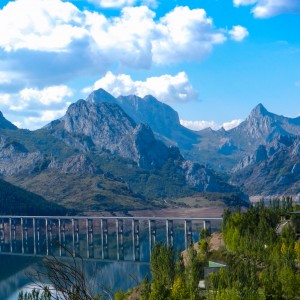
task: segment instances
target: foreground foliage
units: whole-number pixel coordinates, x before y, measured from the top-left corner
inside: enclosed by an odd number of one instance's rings
[[[299,217],[290,215],[289,212],[298,208],[292,206],[292,199],[288,197],[281,200],[273,200],[267,208],[262,202],[254,206],[244,213],[237,212],[233,213],[226,211],[224,215],[223,228],[223,236],[226,244],[227,250],[226,256],[227,268],[222,270],[218,273],[214,273],[210,275],[207,281],[207,298],[216,300],[221,299],[247,299],[252,300],[259,299],[300,299],[300,276],[299,271],[300,247],[300,243],[297,239],[297,235],[299,227]],[[281,230],[279,225],[282,218]]]
[[[152,280],[150,281],[146,278],[141,286],[142,290],[140,300],[161,300],[200,299],[204,299],[198,287],[199,279],[203,277],[204,270],[204,266],[207,265],[207,259],[205,251],[198,253],[192,245],[187,251],[185,259],[179,254],[175,260],[174,251],[172,247],[168,247],[164,244],[156,244],[151,255],[151,268]]]

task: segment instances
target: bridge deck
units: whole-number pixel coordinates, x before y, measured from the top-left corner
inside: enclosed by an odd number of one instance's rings
[[[89,219],[90,220],[97,220],[101,219],[114,220],[120,219],[129,220],[160,220],[164,221],[169,220],[180,221],[189,220],[193,221],[194,220],[198,220],[202,221],[207,220],[207,221],[214,220],[223,220],[223,218],[221,217],[202,217],[198,218],[194,217],[189,218],[189,217],[184,218],[182,217],[142,217],[126,216],[128,217],[120,216],[115,216],[111,217],[99,216],[26,216],[6,215],[0,215],[0,219],[7,219],[11,218],[18,219],[22,218],[29,219],[57,219],[70,220],[74,219],[83,220]]]

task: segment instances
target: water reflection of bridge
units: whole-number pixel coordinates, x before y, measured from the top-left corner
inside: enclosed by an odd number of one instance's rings
[[[144,261],[149,259],[153,245],[158,241],[163,242],[170,246],[181,245],[181,248],[187,248],[197,237],[202,228],[210,230],[220,227],[222,218],[200,218],[126,217],[92,217],[70,216],[0,216],[0,252],[6,254],[42,256],[49,255],[66,256],[66,252],[70,251],[73,257],[80,256],[88,259],[119,260]]]

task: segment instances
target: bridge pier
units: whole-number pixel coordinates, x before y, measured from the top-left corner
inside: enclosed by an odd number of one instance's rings
[[[37,254],[36,245],[36,219],[34,218],[33,217],[32,222],[33,238],[34,256],[35,255]]]
[[[49,248],[50,246],[49,250],[52,255],[53,251],[53,221],[51,218],[49,221],[48,227],[49,225],[48,230],[49,228]]]
[[[10,252],[13,252],[13,248],[12,244],[13,246],[12,237],[12,218],[9,218],[9,228],[10,242]]]
[[[117,260],[124,260],[124,227],[124,223],[123,219],[117,219],[116,222],[116,229],[117,247]]]
[[[75,222],[74,218],[71,219],[72,233],[72,245],[73,257],[77,256],[76,255],[75,246]]]
[[[173,220],[166,220],[166,242],[168,247],[174,245],[174,239],[173,224]]]
[[[192,221],[190,220],[185,220],[184,227],[185,246],[185,250],[186,249],[193,243],[192,232]]]
[[[87,251],[87,257],[89,258],[94,256],[94,252],[93,235],[93,220],[91,219],[86,219],[86,233]]]
[[[204,220],[203,223],[203,229],[207,230],[208,234],[211,234],[211,221],[207,220]]]
[[[58,219],[58,226],[59,242],[59,255],[62,256],[62,250],[65,250],[66,245],[65,232],[65,220],[61,219]]]
[[[27,254],[29,250],[28,239],[28,220],[29,219],[25,218],[24,223],[24,230],[25,246],[25,251]]]
[[[2,217],[0,224],[0,237],[1,243],[5,241],[5,222],[3,218]]]
[[[53,227],[53,221],[50,219],[46,218],[45,221],[45,225],[46,243],[46,255],[48,255],[52,253],[53,247],[53,231],[52,233]]]
[[[41,245],[40,244],[41,228],[41,221],[42,220],[38,219],[36,221],[36,240],[37,238],[36,244],[37,252],[40,253],[41,249],[40,250]]]
[[[107,259],[109,257],[108,248],[108,220],[106,219],[101,219],[101,239],[102,259]]]
[[[140,227],[139,220],[134,220],[136,219],[132,220],[132,234],[133,252],[133,261],[140,260],[140,236],[139,238],[140,231]]]
[[[3,217],[0,222],[0,249],[1,253],[3,251],[5,251],[5,221]]]
[[[149,219],[148,221],[149,231],[149,246],[150,256],[151,258],[152,248],[154,246],[156,242],[156,220]]]
[[[23,255],[24,253],[24,236],[23,225],[24,221],[22,217],[20,223],[21,221],[21,249]]]

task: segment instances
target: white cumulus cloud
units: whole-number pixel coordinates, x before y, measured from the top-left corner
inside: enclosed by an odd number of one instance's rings
[[[235,0],[233,1],[235,6],[247,5],[251,5],[256,3],[258,0]]]
[[[128,6],[139,5],[147,5],[148,7],[152,7],[156,8],[158,5],[157,1],[155,0],[139,0],[141,1],[135,0],[87,0],[90,2],[98,6],[105,8],[120,8]]]
[[[1,111],[11,116],[14,123],[17,122],[19,128],[37,129],[49,122],[63,115],[70,104],[70,99],[73,95],[72,90],[66,86],[62,85],[60,86],[51,86],[40,90],[31,88],[27,88],[23,89],[17,93],[12,94],[4,93],[0,94],[0,101]]]
[[[73,5],[67,2],[63,2],[59,0],[31,0],[29,6],[27,0],[16,0],[18,1],[8,3],[0,12],[0,45],[4,50],[8,52],[20,49],[24,49],[44,51],[62,51],[67,50],[67,48],[74,39],[81,39],[86,33],[85,29],[78,26],[81,20],[80,15],[80,11]]]
[[[22,100],[29,102],[32,101],[39,102],[44,105],[48,106],[54,103],[58,103],[62,102],[64,98],[69,97],[71,97],[73,94],[72,90],[68,87],[64,85],[59,85],[61,86],[53,86],[47,87],[41,90],[30,88],[25,88],[19,93]]]
[[[300,1],[298,0],[235,0],[233,1],[235,6],[240,6],[253,5],[255,6],[252,8],[252,12],[256,18],[268,18],[276,15],[288,13],[299,13],[300,11]]]
[[[54,120],[55,120],[61,117],[65,114],[66,110],[66,108],[59,110],[47,110],[39,112],[37,116],[32,117],[32,116],[24,118],[22,123],[18,121],[19,126],[17,127],[22,128],[38,129],[40,128]]]
[[[111,72],[107,72],[105,76],[95,82],[93,86],[85,88],[83,92],[87,93],[97,89],[102,88],[106,90],[116,97],[122,95],[136,95],[143,97],[150,94],[157,98],[159,100],[166,103],[177,102],[185,102],[198,99],[198,95],[190,83],[188,77],[185,72],[181,72],[174,76],[167,74],[156,77],[150,77],[143,81],[134,81],[129,75],[123,74],[115,75]]]
[[[233,120],[228,122],[225,122],[222,124],[221,125],[214,121],[208,121],[200,120],[196,121],[180,120],[180,123],[184,126],[192,130],[198,131],[206,128],[210,128],[214,130],[217,130],[223,127],[225,130],[229,130],[239,125],[242,121],[243,120],[238,119],[237,120]]]
[[[68,1],[56,0],[32,0],[28,6],[28,0],[16,0],[10,2],[0,10],[0,72],[14,72],[16,76],[12,78],[16,85],[16,77],[19,83],[24,85],[32,84],[40,88],[46,85],[56,85],[72,78],[90,74],[104,74],[113,65],[123,66],[140,69],[148,69],[155,65],[165,65],[187,61],[199,61],[208,56],[216,45],[224,43],[227,39],[228,34],[225,30],[215,27],[212,18],[208,17],[205,10],[179,6],[170,11],[160,18],[156,18],[156,13],[146,6],[123,7],[118,16],[107,16],[102,12],[81,10]],[[154,0],[146,0],[138,3],[154,3]],[[114,0],[106,0],[109,5]],[[113,2],[121,4],[121,0]],[[123,4],[127,1],[123,0]]]
[[[181,125],[195,131],[201,130],[206,128],[210,128],[214,130],[218,130],[221,126],[220,126],[214,121],[207,121],[201,120],[197,121],[181,120],[180,121]]]
[[[118,8],[126,6],[131,6],[135,4],[136,2],[136,0],[89,0],[89,2],[91,2],[102,7],[107,8]]]
[[[243,120],[239,119],[237,119],[227,122],[223,123],[222,126],[225,130],[229,130],[233,128],[238,126]]]
[[[248,30],[245,27],[238,25],[234,26],[233,27],[229,32],[230,35],[232,40],[239,42],[244,40],[249,34]]]
[[[177,7],[160,19],[156,27],[158,38],[154,39],[152,43],[153,51],[153,59],[156,63],[161,64],[169,63],[184,60],[200,60],[211,52],[214,45],[224,43],[227,39],[223,32],[214,28],[213,22],[212,18],[208,18],[204,9],[191,9],[186,6],[184,7]]]

